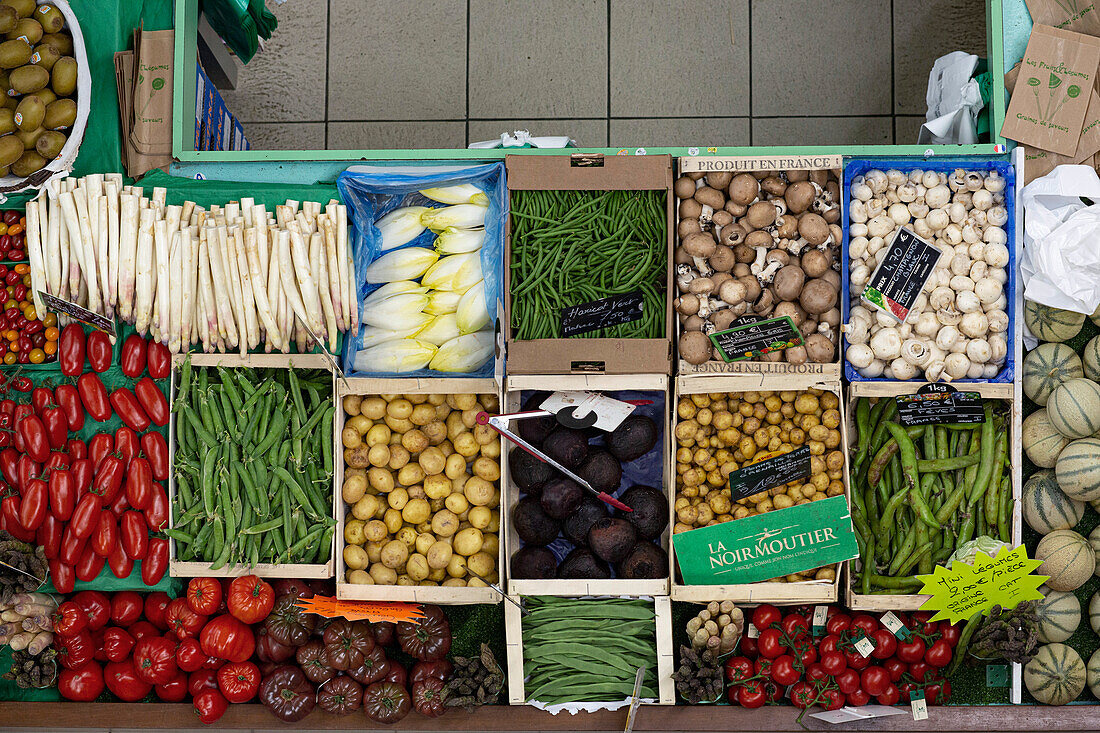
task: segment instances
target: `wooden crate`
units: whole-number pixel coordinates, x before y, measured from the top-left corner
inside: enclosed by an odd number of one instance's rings
[[[229,577],[251,574],[266,578],[328,579],[333,575],[336,538],[334,532],[329,562],[321,564],[276,564],[264,563],[251,567],[244,565],[227,565],[217,570],[210,570],[210,563],[193,561],[187,562],[177,560],[175,541],[169,538],[169,574],[173,577],[196,577],[200,576]],[[189,355],[193,367],[222,366],[228,368],[281,368],[320,369],[332,372],[331,365],[325,355],[315,354],[294,355],[280,354],[251,354],[244,356],[235,353],[217,354],[194,353]],[[169,425],[169,452],[170,458],[169,495],[170,527],[173,520],[175,491],[176,487],[174,465],[176,450],[176,421],[179,416],[173,412]],[[171,400],[174,404],[179,369],[186,356],[180,353],[174,356],[169,392]],[[338,484],[334,480],[333,489],[336,497]]]
[[[670,486],[668,459],[670,449],[668,376],[663,374],[645,375],[621,375],[580,374],[551,376],[509,375],[501,411],[510,413],[520,410],[521,392],[527,390],[585,390],[601,392],[631,390],[659,392],[664,402],[663,440],[660,448],[663,453],[663,474],[660,488],[667,492]],[[572,579],[512,579],[509,572],[507,590],[510,595],[552,595],[556,596],[615,595],[668,595],[669,578],[639,580],[617,579],[582,580]],[[511,445],[504,445],[501,464],[504,481],[502,505],[508,510],[503,514],[506,559],[510,557],[522,544],[511,523],[511,511],[520,498],[520,491],[512,485],[507,461]],[[661,547],[670,551],[669,528],[661,536]]]
[[[675,658],[675,649],[670,599],[666,596],[653,597],[656,620],[657,669],[659,705],[675,705],[675,687],[672,675],[676,667]],[[507,680],[509,705],[526,705],[523,666],[522,614],[514,603],[505,603],[505,629],[507,649]],[[515,596],[517,603],[522,601],[521,597]]]
[[[1013,544],[1021,542],[1021,525],[1020,494],[1022,486],[1022,446],[1019,437],[1022,418],[1021,403],[1014,395],[1015,386],[1011,383],[969,382],[958,387],[961,391],[976,391],[984,398],[1005,400],[1010,406],[1010,423],[1009,448],[1012,465],[1011,478],[1013,501],[1013,513],[1010,530]],[[849,564],[846,574],[846,600],[850,609],[877,612],[896,610],[909,611],[918,610],[931,596],[918,594],[892,595],[863,595],[858,592],[858,579],[859,561],[853,560]],[[854,431],[855,400],[861,397],[891,398],[897,395],[914,393],[923,383],[903,382],[852,382],[848,389],[847,417],[849,433]],[[851,464],[846,463],[846,474]]]
[[[744,390],[752,390],[751,383],[775,377],[796,378],[802,383],[840,383],[842,350],[838,342],[834,362],[826,364],[810,363],[796,365],[783,362],[747,361],[726,362],[712,359],[701,364],[692,364],[679,357],[678,342],[683,329],[677,316],[674,337],[674,361],[677,375],[724,375],[739,380],[730,383]],[[843,164],[841,155],[716,157],[717,156],[681,157],[678,161],[679,175],[708,171],[737,173],[799,169],[814,170],[833,170],[837,175],[842,189],[843,177]],[[673,204],[677,206],[676,233],[679,229],[679,199],[674,196]],[[841,243],[837,243],[837,259],[842,258]],[[672,300],[676,300],[679,294],[674,285]],[[839,203],[842,208],[846,205],[841,194]],[[838,309],[842,297],[838,290]]]
[[[679,601],[706,602],[713,600],[730,600],[736,603],[770,603],[780,605],[835,603],[840,597],[840,580],[843,563],[837,563],[835,578],[831,581],[809,581],[798,583],[771,582],[713,585],[686,585],[679,581],[674,547],[670,544],[671,599]],[[673,428],[678,423],[675,406],[682,395],[709,393],[733,393],[757,390],[787,391],[814,388],[826,390],[838,396],[841,415],[841,444],[838,448],[847,455],[848,440],[844,417],[844,405],[839,381],[830,383],[810,382],[805,379],[767,377],[753,387],[744,388],[744,379],[739,375],[683,375],[676,379],[673,403],[671,410],[674,417]],[[675,461],[676,444],[673,440],[670,458],[670,474],[673,478],[670,488],[670,527],[675,525],[676,474]],[[845,498],[850,494],[846,470],[844,476]]]
[[[337,521],[336,586],[337,598],[345,600],[396,601],[443,604],[502,603],[501,593],[490,587],[462,587],[377,585],[345,583],[345,565],[343,557],[345,516],[349,510],[341,495],[345,467],[341,437],[345,419],[342,402],[345,395],[417,394],[495,394],[500,397],[500,383],[493,378],[351,378],[337,382],[337,405],[334,433],[336,463],[334,512]],[[501,530],[498,534],[497,564],[499,578],[504,578],[503,527],[504,515],[502,498],[500,512]],[[503,454],[500,465],[504,472]]]

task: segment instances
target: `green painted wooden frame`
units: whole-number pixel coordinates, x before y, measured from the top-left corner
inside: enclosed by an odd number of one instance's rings
[[[523,148],[495,149],[461,149],[299,150],[199,151],[194,149],[194,102],[196,90],[196,71],[198,0],[175,0],[175,71],[173,85],[173,157],[182,162],[321,161],[376,160],[478,160],[501,159],[507,154],[525,154],[540,155],[584,152],[610,154],[637,154],[642,148],[527,149]],[[1004,72],[1002,0],[986,0],[987,58],[993,79],[990,124],[995,134],[993,142],[967,145],[888,145],[709,147],[656,147],[643,149],[645,154],[669,154],[675,157],[710,154],[723,156],[789,154],[839,154],[852,156],[943,155],[998,155],[1006,152],[1006,140],[999,135],[1005,116],[1006,94],[1001,80]]]

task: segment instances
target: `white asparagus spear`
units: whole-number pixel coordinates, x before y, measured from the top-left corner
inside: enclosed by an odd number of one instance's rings
[[[157,316],[156,325],[163,339],[168,335],[171,312],[169,297],[171,285],[170,275],[171,269],[170,251],[171,245],[169,232],[175,235],[175,231],[170,228],[170,222],[166,220],[160,220],[156,222],[154,230],[155,236],[156,264],[157,286],[155,292],[155,300]]]
[[[223,261],[221,255],[217,227],[208,226],[205,230],[208,247],[208,260],[213,290],[212,296],[207,301],[207,308],[217,309],[217,334],[221,339],[229,341],[233,347],[238,344],[238,334],[233,314],[232,302],[230,298]]]
[[[347,329],[345,318],[346,309],[342,300],[341,280],[338,253],[338,245],[334,221],[326,214],[320,220],[325,244],[323,260],[325,265],[324,270],[326,276],[323,280],[322,289],[327,288],[334,312],[337,328],[342,331]]]
[[[179,230],[182,213],[182,208],[177,205],[170,205],[164,208],[164,216],[166,223],[166,230],[169,234]]]
[[[299,353],[304,353],[307,351],[308,337],[304,329],[300,320],[296,319],[295,324],[295,342],[296,348]]]
[[[154,187],[153,190],[151,203],[157,212],[158,218],[162,216],[164,211],[165,206],[167,189],[164,187]]]
[[[141,209],[137,238],[135,259],[136,267],[134,306],[134,324],[137,331],[144,336],[149,328],[153,303],[153,278],[155,270],[154,225],[159,222],[163,227],[163,221],[157,222],[155,212],[152,208]]]
[[[251,214],[254,228],[256,228],[257,244],[257,250],[260,258],[261,272],[266,280],[269,268],[268,265],[271,244],[269,243],[268,232],[268,228],[266,223],[267,213],[265,208],[262,206],[254,206]]]
[[[102,290],[101,296],[104,304],[104,314],[109,317],[113,317],[115,306],[115,300],[114,295],[110,288],[109,277],[109,220],[107,206],[107,196],[97,196],[94,211],[89,213],[93,215],[94,230],[98,232],[96,239],[96,248],[98,260],[98,269],[99,279]]]
[[[103,195],[103,187],[105,178],[103,174],[90,174],[81,179],[82,184],[87,188],[87,195],[89,199]]]
[[[104,178],[105,182],[111,182],[115,184],[116,190],[123,185],[124,178],[121,173],[115,173],[105,173]]]
[[[256,348],[259,344],[259,327],[249,268],[244,247],[243,233],[240,226],[235,226],[232,232],[233,243],[232,247],[235,258],[235,266],[241,287],[241,303],[248,336],[247,343],[249,349]]]
[[[317,274],[319,285],[319,295],[327,329],[328,349],[335,349],[337,344],[339,331],[336,318],[335,308],[333,303],[331,290],[329,285],[330,281],[327,263],[328,259],[323,235],[315,232],[312,236],[313,243],[310,249],[311,253],[316,259],[315,270]]]
[[[248,341],[248,332],[242,297],[240,275],[235,254],[234,238],[229,235],[227,227],[219,225],[217,231],[224,258],[228,292],[229,292],[238,333],[238,345],[243,348],[242,354],[247,353]]]
[[[48,196],[41,190],[36,200],[38,201],[39,231],[43,273],[43,281],[42,285],[45,292],[49,293],[49,266],[48,261],[49,253],[48,249],[49,245],[48,232]]]
[[[169,264],[168,282],[171,283],[171,288],[165,287],[168,292],[168,305],[169,315],[167,319],[167,331],[163,334],[171,353],[179,353],[181,341],[182,307],[182,296],[184,287],[182,264],[182,251],[186,245],[182,241],[181,233],[177,230],[172,230],[166,233],[170,240],[168,256]]]
[[[272,246],[267,277],[267,291],[269,295],[271,308],[275,317],[282,350],[287,349],[290,335],[285,323],[286,298],[281,285],[279,269],[279,258],[277,250],[277,233],[272,229],[269,233]]]
[[[44,303],[39,291],[46,288],[41,237],[39,200],[30,200],[26,206],[26,224],[25,237],[30,268],[31,282],[31,293],[35,308],[37,313],[44,315],[46,311]]]
[[[72,191],[65,191],[59,198],[60,204],[65,217],[66,231],[69,237],[70,247],[70,271],[69,282],[71,294],[75,295],[81,291],[81,283],[85,281],[87,270],[84,263],[85,252],[81,239],[81,233],[75,201]]]
[[[286,201],[286,205],[290,211],[291,218],[298,212],[299,208],[300,202],[295,200],[289,200]]]
[[[290,232],[284,229],[279,229],[277,234],[279,251],[279,276],[283,291],[294,314],[303,319],[307,318],[304,305],[298,289],[298,284],[295,278],[294,266],[291,253]]]
[[[181,227],[190,225],[191,223],[192,216],[195,206],[194,202],[190,201],[185,201],[181,208],[181,215],[180,219],[181,223]]]
[[[205,329],[200,322],[200,335],[205,349],[209,349],[210,345],[214,343],[222,328],[219,315],[214,315],[218,309],[215,295],[211,265],[213,261],[210,255],[209,246],[209,237],[205,237],[200,240],[199,261],[200,289],[202,300],[202,311],[204,315]]]
[[[64,267],[67,263],[67,258],[61,250],[60,239],[61,213],[57,201],[57,193],[55,185],[56,181],[51,181],[46,190],[48,201],[47,254],[47,277],[50,293],[56,296],[60,296],[62,279],[67,276]]]
[[[89,203],[84,189],[77,187],[72,193],[78,217],[81,241],[84,253],[83,264],[87,267],[84,271],[84,278],[88,284],[89,310],[99,313],[102,309],[101,300],[101,290],[99,286],[98,259],[92,234],[92,225],[89,210]]]
[[[181,229],[181,275],[182,279],[181,308],[181,322],[180,331],[182,351],[188,351],[192,340],[192,328],[195,306],[195,284],[197,273],[197,244],[189,227]]]
[[[340,264],[341,296],[346,309],[348,329],[349,333],[357,336],[359,300],[359,291],[355,276],[354,264],[349,250],[348,233],[347,208],[341,204],[337,206],[337,215],[336,230],[338,246],[338,260]]]
[[[111,302],[118,308],[118,280],[120,249],[120,218],[118,185],[115,181],[108,179],[105,185],[108,221],[107,226],[108,256],[107,283],[111,296]]]
[[[144,188],[141,186],[133,186],[131,189],[131,193],[137,198],[141,199],[144,195]]]
[[[279,327],[271,310],[266,284],[261,271],[259,254],[257,246],[257,228],[250,227],[244,231],[244,246],[248,267],[248,279],[251,286],[260,319],[264,324],[270,344],[275,348],[282,348],[282,339]]]
[[[237,317],[236,325],[239,333],[244,326],[239,317],[243,314],[239,310],[239,280],[234,282],[233,268],[229,265],[234,259],[231,254],[227,225],[217,217],[218,222],[216,229],[216,235],[217,252],[219,256],[223,273],[226,279],[226,286],[233,312]]]
[[[316,281],[313,275],[309,264],[308,251],[297,222],[288,222],[288,228],[290,232],[290,241],[294,270],[294,276],[298,282],[306,315],[303,320],[315,334],[323,331],[324,327]]]
[[[67,226],[65,220],[64,212],[58,198],[57,209],[58,237],[60,257],[62,262],[60,286],[60,297],[67,299],[76,296],[70,281],[73,279],[72,269],[76,266],[73,262],[73,254],[68,237]],[[63,192],[59,185],[56,189],[58,196]],[[79,283],[79,270],[75,277],[75,282]]]
[[[118,297],[119,313],[124,320],[132,322],[135,291],[135,271],[136,245],[139,210],[139,198],[132,194],[122,194],[120,198],[120,210],[118,280]]]
[[[255,204],[254,198],[250,197],[242,197],[240,203],[241,213],[246,227],[250,227],[254,226],[253,211]]]

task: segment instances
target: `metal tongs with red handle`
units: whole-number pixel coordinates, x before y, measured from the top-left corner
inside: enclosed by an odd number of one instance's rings
[[[596,489],[587,481],[522,438],[508,427],[510,421],[552,416],[567,427],[581,428],[589,426],[593,423],[572,417],[572,408],[568,408],[556,414],[548,410],[531,410],[514,413],[491,415],[483,411],[476,416],[476,423],[482,425],[487,425],[531,455],[553,467],[610,506],[622,511],[633,512],[631,508],[608,493]],[[652,404],[652,400],[621,400],[635,406]],[[594,419],[594,414],[588,416]]]

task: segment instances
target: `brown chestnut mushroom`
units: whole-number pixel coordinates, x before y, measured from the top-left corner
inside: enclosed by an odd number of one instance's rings
[[[743,243],[734,247],[734,254],[737,262],[745,264],[753,262],[755,259],[755,252],[754,248]],[[749,274],[747,266],[745,274]],[[735,276],[739,276],[735,272]]]
[[[797,365],[805,364],[807,360],[807,353],[804,346],[796,346],[785,349],[783,353],[785,361],[790,364]]]
[[[727,271],[715,271],[710,277],[714,285],[714,292],[717,293],[723,283],[733,279],[733,276]]]
[[[694,181],[700,180],[704,177],[705,173],[700,171],[695,172],[691,172],[686,174],[688,178]]]
[[[677,298],[674,303],[677,313],[684,315],[693,315],[698,312],[700,304],[700,299],[696,294],[686,293]]]
[[[696,277],[689,282],[688,287],[688,292],[700,295],[708,295],[714,291],[714,283],[712,279],[708,277]]]
[[[733,268],[737,261],[734,252],[732,248],[723,244],[716,247],[714,253],[708,257],[708,263],[715,271],[728,273]]]
[[[798,217],[788,214],[776,218],[776,234],[779,239],[794,239],[798,237],[799,222]]]
[[[780,303],[776,306],[772,315],[777,318],[785,316],[790,317],[796,328],[798,328],[803,324],[805,317],[805,313],[797,303],[792,301],[785,301]]]
[[[755,277],[750,275],[745,277],[739,277],[738,281],[745,285],[746,291],[744,299],[750,302],[754,302],[761,296],[761,286],[759,282]]]
[[[682,239],[693,233],[697,233],[702,231],[702,226],[697,218],[685,219],[680,220],[677,226],[677,233],[679,238]]]
[[[783,351],[777,351],[772,351],[762,355],[760,358],[761,361],[770,362],[780,362],[783,358]]]
[[[840,310],[835,307],[821,314],[818,319],[820,323],[827,323],[830,327],[835,329],[840,325],[841,317]]]
[[[795,266],[787,265],[779,269],[773,278],[772,286],[778,299],[782,301],[792,301],[798,298],[805,282],[805,275],[802,269]]]
[[[830,224],[830,225],[835,224],[840,220],[841,214],[839,206],[834,206],[823,213],[822,216],[826,222]]]
[[[696,314],[689,316],[683,321],[682,326],[685,331],[702,331],[706,320]]]
[[[734,277],[738,279],[751,276],[751,266],[745,262],[738,262],[731,271]],[[753,257],[749,257],[749,261],[752,261]]]
[[[812,184],[804,180],[796,182],[790,184],[787,188],[784,196],[789,212],[796,214],[800,214],[808,210],[812,204],[816,194],[815,190]]]
[[[735,279],[731,279],[720,284],[718,288],[718,296],[724,302],[731,305],[744,301],[748,293],[748,290],[743,280]]]
[[[738,318],[739,316],[729,309],[722,309],[711,315],[710,319],[716,330],[721,331],[728,329]]]
[[[715,228],[721,228],[726,226],[733,222],[735,219],[733,215],[723,209],[716,209],[713,214],[711,220]]]
[[[841,289],[840,282],[840,273],[830,268],[820,277],[830,284],[838,293]]]
[[[830,244],[839,246],[843,239],[843,230],[837,223],[830,223],[829,226],[831,240]]]
[[[705,178],[706,184],[711,187],[720,191],[728,187],[733,177],[733,173],[728,171],[712,171],[705,174]]]
[[[827,170],[820,169],[817,169],[809,171],[809,180],[814,183],[823,188],[828,181],[829,173]]]
[[[692,364],[701,364],[711,359],[712,345],[708,337],[699,330],[691,330],[681,334],[678,344],[680,358]]]
[[[674,251],[674,264],[685,264],[690,266],[694,266],[694,261],[691,255],[681,247],[677,247]]]
[[[779,262],[781,266],[785,266],[791,264],[792,258],[788,252],[778,249],[774,249],[767,252],[765,259],[765,263]]]
[[[769,288],[762,291],[759,297],[753,302],[752,307],[753,312],[759,315],[767,315],[772,311],[777,301],[776,297],[772,290]]]
[[[782,196],[787,188],[787,184],[781,177],[774,175],[770,175],[762,181],[760,185],[761,189],[772,196]]]
[[[806,170],[789,170],[785,172],[785,176],[790,183],[805,181],[809,179],[809,172]]]
[[[686,199],[694,196],[696,189],[696,184],[689,176],[681,176],[674,182],[674,194],[680,199]]]
[[[826,242],[830,235],[830,231],[827,222],[820,216],[811,212],[806,212],[799,219],[798,231],[799,235],[807,241],[810,245],[817,246]]]
[[[814,278],[805,283],[799,296],[799,303],[807,313],[816,315],[822,313],[836,306],[838,290],[823,278]]]
[[[736,217],[741,217],[747,212],[747,206],[732,201],[728,201],[723,208],[732,215]]]
[[[801,266],[807,276],[811,278],[821,277],[830,269],[833,259],[833,255],[831,250],[809,249],[804,251],[801,257]]]
[[[759,192],[759,184],[755,177],[749,174],[742,173],[733,177],[729,185],[728,190],[729,198],[732,203],[747,206],[752,203],[758,198]]]
[[[766,201],[761,201],[751,205],[748,210],[744,218],[747,223],[755,229],[762,229],[773,224],[775,221],[777,213],[775,205]]]
[[[770,247],[775,244],[775,239],[772,234],[761,229],[757,229],[748,233],[745,240],[745,244],[751,248],[764,247]]]
[[[702,186],[696,190],[693,198],[701,204],[712,207],[714,209],[719,209],[724,205],[726,200],[724,195],[719,191],[708,186]]]
[[[746,233],[743,227],[738,223],[734,222],[722,227],[719,233],[718,237],[721,244],[731,247],[737,246],[746,240]]]
[[[689,198],[681,201],[678,207],[678,212],[680,219],[698,219],[702,213],[703,209],[701,204],[695,198]]]
[[[681,246],[687,253],[693,257],[708,257],[715,252],[717,246],[712,234],[705,232],[700,232],[689,235],[682,240]]]
[[[835,352],[835,346],[831,340],[823,334],[819,333],[813,333],[805,339],[804,344],[809,361],[816,363],[830,363],[834,360]]]

